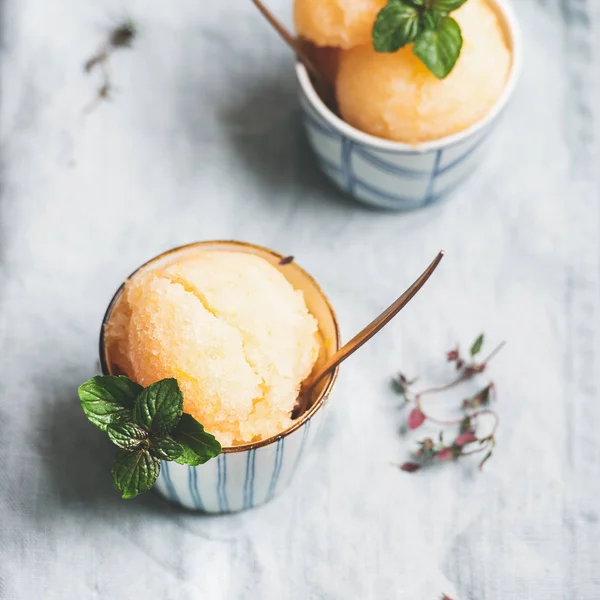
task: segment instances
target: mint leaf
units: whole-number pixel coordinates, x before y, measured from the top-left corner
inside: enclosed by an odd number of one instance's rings
[[[461,7],[468,0],[434,0],[431,7],[435,10],[446,15],[451,12]]]
[[[439,27],[444,16],[443,14],[438,12],[434,10],[424,10],[421,14],[421,29],[424,30],[424,29],[437,30]]]
[[[437,78],[443,79],[452,71],[458,59],[462,45],[462,37],[459,25],[453,18],[447,16],[442,18],[436,30],[424,29],[417,37],[413,46],[413,52]]]
[[[419,14],[419,10],[415,7],[405,3],[401,0],[390,0],[388,4],[380,10],[373,25],[372,34],[373,47],[378,52],[394,52],[415,40],[419,32],[420,25]]]
[[[173,439],[183,447],[183,454],[175,460],[179,463],[194,466],[205,463],[212,458],[220,454],[222,448],[220,444],[212,434],[205,432],[204,427],[189,414],[184,414],[172,434]]]
[[[114,486],[121,492],[122,498],[127,499],[132,498],[150,489],[158,477],[160,466],[159,460],[151,455],[148,450],[140,449],[132,452],[120,449],[117,452],[113,465],[112,473]]]
[[[144,389],[140,386],[125,376],[96,376],[81,385],[78,389],[78,393],[83,411],[91,422],[104,431],[109,424],[129,419],[136,396]]]
[[[161,459],[173,461],[178,459],[184,452],[184,447],[170,437],[166,437],[155,440],[152,440],[150,452]]]
[[[476,339],[473,343],[470,349],[470,354],[472,358],[480,352],[483,345],[484,339],[484,335],[482,332]]]
[[[168,378],[150,385],[137,397],[134,406],[134,420],[151,432],[159,435],[168,433],[176,426],[180,419],[183,411],[183,395],[175,378]]]
[[[183,415],[183,396],[176,379],[164,379],[149,386],[145,389],[128,378],[121,376],[99,376],[91,379],[80,386],[78,390],[82,408],[90,421],[106,432],[110,440],[119,447],[113,465],[112,473],[114,485],[126,500],[150,489],[158,477],[160,469],[160,460],[176,460],[181,464],[200,465],[221,453],[221,446],[214,436],[204,431],[204,427],[189,415]]]
[[[414,41],[413,52],[435,76],[441,79],[446,77],[453,69],[460,54],[463,42],[459,24],[447,15],[460,7],[468,0],[388,0],[388,4],[379,11],[372,29],[372,38],[373,48],[378,52],[394,52]]]
[[[131,450],[137,448],[142,442],[148,438],[148,433],[138,425],[132,422],[122,422],[108,425],[106,431],[110,440],[116,445],[121,448]]]

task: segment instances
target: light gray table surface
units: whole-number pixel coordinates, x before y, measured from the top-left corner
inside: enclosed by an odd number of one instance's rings
[[[600,595],[600,406],[598,383],[600,228],[598,161],[600,4],[593,0],[517,0],[526,49],[523,77],[482,169],[446,203],[421,212],[398,214],[370,211],[340,196],[315,169],[300,123],[291,55],[247,1],[159,0],[7,0],[3,1],[0,120],[0,599],[78,600],[104,598],[180,600],[311,599],[438,599],[442,592],[461,599],[599,599]],[[269,505],[243,514],[213,518],[180,511],[152,493],[134,501],[120,501],[110,482],[111,444],[82,417],[75,393],[77,385],[97,372],[97,334],[102,313],[119,282],[144,260],[170,247],[198,239],[243,238],[291,254],[318,279],[337,309],[346,340],[390,302],[443,247],[448,251],[443,266],[411,306],[342,369],[330,412],[311,463],[286,493]],[[497,452],[481,475],[469,460],[411,476],[389,464],[405,459],[418,436],[399,432],[406,419],[389,381],[400,368],[435,382],[444,379],[443,353],[457,340],[466,344],[482,329],[491,343],[507,338],[509,344],[490,369],[498,385],[501,422]],[[100,82],[97,75],[84,75],[81,65],[123,15],[133,17],[141,31],[132,49],[114,55],[110,68],[117,88],[114,99],[83,115]],[[289,0],[279,0],[270,6],[289,19]]]

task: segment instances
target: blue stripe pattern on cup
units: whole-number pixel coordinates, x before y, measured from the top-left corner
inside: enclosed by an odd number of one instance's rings
[[[254,506],[254,489],[255,469],[256,449],[252,449],[247,453],[246,460],[246,469],[244,485],[244,509],[251,508]]]
[[[228,502],[226,486],[227,480],[227,471],[226,454],[220,454],[217,458],[217,493],[220,512],[229,512],[229,502]]]
[[[429,182],[427,187],[426,198],[425,202],[430,203],[433,195],[433,191],[436,178],[438,174],[442,157],[442,150],[437,150],[433,168],[430,175]]]
[[[478,160],[477,150],[487,138],[492,128],[486,129],[461,142],[457,142],[442,149],[426,151],[404,149],[400,150],[378,149],[374,151],[367,146],[340,133],[324,121],[303,97],[301,102],[303,121],[320,168],[333,182],[354,197],[369,204],[392,209],[414,209],[432,204],[451,193],[473,170]]]
[[[161,469],[156,489],[167,498],[190,509],[210,513],[224,513],[249,509],[271,500],[285,488],[299,469],[301,463],[314,439],[314,433],[322,418],[322,411],[314,417],[306,421],[302,426],[287,437],[281,437],[266,446],[249,449],[241,452],[223,453],[205,464],[194,466],[182,465],[174,462],[161,464]]]
[[[361,145],[356,145],[356,154],[372,165],[388,173],[401,175],[411,178],[430,178],[430,170],[417,170],[386,162],[380,158],[375,156],[368,152]]]
[[[180,502],[179,496],[174,486],[171,478],[169,465],[167,461],[162,461],[161,466],[161,470],[164,477],[168,495],[170,499],[176,502]]]
[[[308,421],[305,425],[303,429],[302,437],[300,445],[292,471],[292,478],[297,470],[301,461],[309,433],[311,424],[311,421]]]
[[[280,438],[277,440],[275,458],[272,475],[267,496],[267,501],[272,499],[274,497],[277,484],[281,470],[283,462],[284,438]]]
[[[345,137],[342,141],[341,152],[341,162],[345,183],[347,190],[351,195],[354,192],[355,180],[352,167],[352,160],[353,142]]]
[[[204,511],[205,507],[200,494],[198,486],[197,473],[197,468],[190,466],[188,469],[188,484],[191,498],[195,508],[200,511]]]

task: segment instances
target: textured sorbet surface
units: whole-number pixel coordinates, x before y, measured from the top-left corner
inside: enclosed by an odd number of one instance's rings
[[[341,53],[336,87],[338,103],[342,117],[353,126],[375,136],[408,143],[416,143],[438,139],[465,129],[483,118],[490,110],[503,91],[511,63],[511,55],[494,11],[483,0],[470,0],[452,15],[460,24],[464,41],[460,56],[453,70],[446,79],[437,79],[413,53],[411,44],[395,53],[376,53],[369,43]]]
[[[295,0],[294,7],[294,19],[297,32],[303,37],[311,41],[318,46],[336,46],[342,48],[351,48],[357,45],[369,43],[372,27],[378,12],[386,4],[386,0]]]
[[[139,272],[126,284],[122,302],[115,309],[105,332],[110,358],[121,370],[144,386],[166,377],[176,377],[184,394],[184,410],[192,415],[225,446],[265,439],[289,427],[301,382],[309,375],[319,353],[318,323],[309,312],[301,292],[296,290],[276,268],[257,256],[235,252],[212,251],[187,255],[164,266]]]

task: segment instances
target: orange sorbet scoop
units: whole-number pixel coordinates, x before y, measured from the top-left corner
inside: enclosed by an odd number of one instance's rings
[[[193,416],[225,446],[266,439],[286,429],[290,424],[300,385],[310,373],[319,353],[318,323],[308,311],[302,292],[296,290],[276,268],[260,257],[238,252],[209,251],[186,255],[160,267],[142,269],[126,283],[122,302],[115,309],[105,331],[112,357],[122,371],[144,386],[166,377],[176,377],[184,395],[184,410]]]

